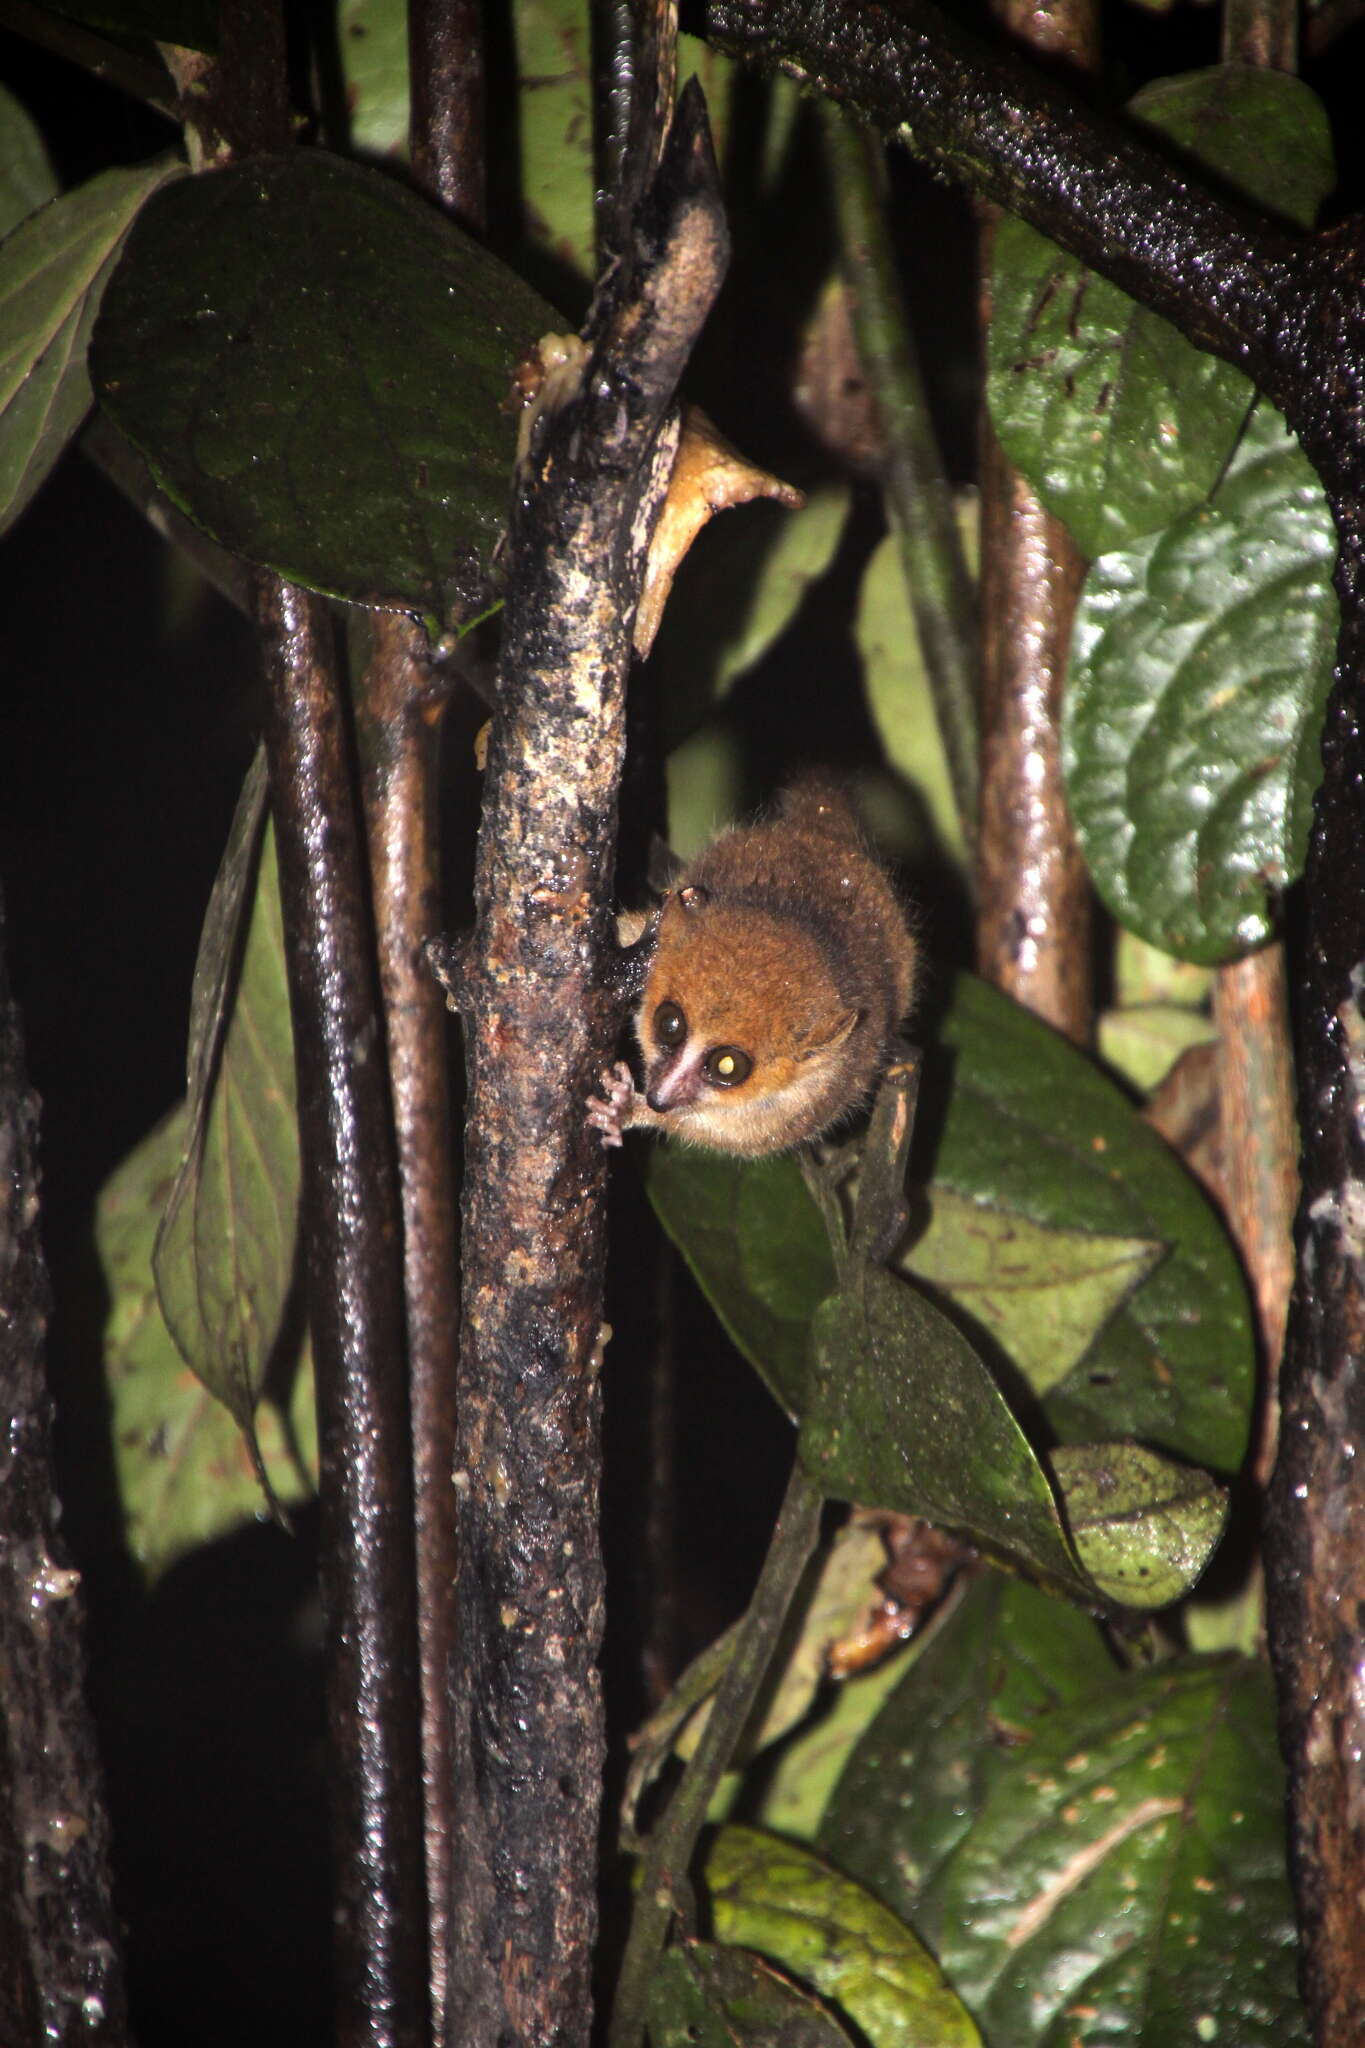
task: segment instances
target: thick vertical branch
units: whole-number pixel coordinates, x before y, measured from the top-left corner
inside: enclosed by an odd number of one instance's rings
[[[5,1454],[0,1470],[0,1926],[0,2038],[8,2048],[117,2048],[126,2038],[126,2013],[109,1872],[109,1833],[94,1732],[85,1696],[79,1575],[65,1564],[51,1456],[51,1401],[42,1360],[50,1301],[39,1236],[36,1100],[28,1089],[18,1019],[0,961],[0,1406],[5,1418]]]
[[[647,541],[677,440],[668,410],[679,373],[720,281],[726,247],[700,97],[686,95],[641,219],[593,312],[592,351],[576,388],[536,423],[514,501],[499,708],[494,724],[476,878],[477,924],[460,983],[470,1085],[464,1210],[463,1329],[459,1392],[460,1585],[454,1740],[461,1851],[454,1874],[452,2036],[464,2048],[587,2041],[603,1735],[596,1657],[603,1620],[598,1529],[603,1167],[584,1123],[583,1101],[614,1038],[621,1004],[603,973],[630,637]]]
[[[469,228],[481,229],[485,218],[485,77],[482,0],[409,0],[408,21],[411,92],[411,162],[413,175],[419,185]]]
[[[336,1857],[337,2040],[345,2048],[421,2048],[428,2037],[410,1458],[407,1417],[400,1225],[390,1106],[344,713],[330,619],[323,601],[272,577],[262,577],[257,595],[268,687],[266,726],[298,1077],[305,1267],[318,1403],[328,1714]]]

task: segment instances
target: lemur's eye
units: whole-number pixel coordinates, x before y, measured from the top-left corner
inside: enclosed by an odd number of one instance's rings
[[[702,1064],[705,1077],[716,1086],[731,1087],[744,1082],[752,1072],[753,1062],[750,1056],[738,1048],[730,1046],[717,1046],[708,1051]]]
[[[688,1028],[685,1014],[679,1005],[669,1000],[657,1006],[653,1019],[653,1029],[656,1040],[665,1047],[672,1048],[681,1045],[687,1037]]]

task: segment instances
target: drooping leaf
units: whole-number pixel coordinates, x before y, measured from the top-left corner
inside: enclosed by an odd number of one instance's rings
[[[1272,936],[1277,898],[1301,870],[1320,767],[1319,738],[1338,629],[1338,604],[1330,581],[1336,538],[1321,484],[1277,412],[1259,404],[1236,457],[1212,498],[1156,537],[1093,564],[1078,608],[1063,734],[1068,800],[1096,886],[1119,921],[1167,952],[1204,963],[1230,959]]]
[[[782,1156],[744,1166],[724,1156],[665,1144],[653,1148],[647,1169],[650,1199],[736,1345],[758,1370],[781,1406],[793,1418],[801,1411],[810,1360],[810,1320],[817,1306],[835,1287],[835,1271],[826,1234],[794,1160]]]
[[[19,100],[0,85],[0,239],[8,235],[22,221],[57,195],[59,188],[40,130]]]
[[[997,1340],[1036,1394],[1045,1394],[1070,1374],[1118,1308],[1140,1287],[1166,1252],[1165,1244],[1124,1236],[1047,1226],[1012,1211],[979,1203],[946,1187],[931,1193],[929,1222],[900,1262],[909,1273],[941,1290]]]
[[[727,1827],[718,1834],[705,1865],[705,1880],[716,1932],[724,1942],[759,1951],[811,1986],[852,2021],[870,2048],[979,2048],[979,2032],[933,1958],[907,1926],[859,1886],[807,1851],[750,1828]]]
[[[1111,1601],[1136,1607],[1157,1608],[1184,1596],[1202,1574],[1222,1534],[1227,1515],[1228,1494],[1201,1470],[1173,1463],[1134,1443],[1058,1447],[1052,1454],[1053,1472],[1063,1492],[1068,1530],[1089,1577]]]
[[[668,1948],[658,1962],[651,1985],[648,2019],[651,2048],[849,2048],[850,2036],[819,2003],[790,1984],[759,1957],[713,1943],[687,1941]]]
[[[875,1269],[818,1308],[813,1323],[817,1368],[808,1386],[798,1454],[821,1490],[833,1497],[923,1517],[965,1535],[992,1554],[1016,1563],[1082,1598],[1094,1596],[1080,1574],[1044,1470],[989,1370],[955,1325],[908,1284]]]
[[[188,1120],[183,1106],[172,1112],[124,1162],[102,1190],[96,1210],[96,1246],[110,1301],[104,1344],[114,1458],[129,1550],[150,1576],[157,1576],[187,1551],[261,1515],[264,1503],[256,1467],[238,1423],[185,1364],[163,1320],[151,1265],[156,1233],[184,1151]],[[316,1464],[316,1431],[311,1372],[306,1357],[292,1364],[286,1417],[269,1397],[256,1408],[253,1430],[272,1493],[287,1504],[310,1496]]]
[[[1253,1660],[1194,1658],[1145,1671],[1033,1722],[1028,1740],[1000,1757],[967,1832],[921,1895],[917,1921],[990,2039],[1029,2048],[1152,2043],[1188,2038],[1236,2042],[1239,2048],[1283,2048],[1309,2038],[1296,1983],[1296,1942],[1283,1850],[1283,1784],[1268,1671]]]
[[[1060,1707],[1114,1686],[1116,1665],[1097,1625],[1077,1609],[1018,1582],[989,1573],[970,1584],[949,1611],[938,1617],[850,1754],[825,1808],[816,1839],[821,1850],[903,1919],[914,1921],[922,1893],[969,1829],[992,1781],[1016,1749],[1027,1750],[1035,1721]]]
[[[179,175],[183,167],[166,158],[149,166],[104,172],[24,218],[0,245],[0,529],[14,522],[78,430],[93,401],[87,359],[92,328],[125,234],[149,195]]]
[[[1039,233],[1013,218],[1002,221],[995,240],[988,394],[994,424],[1007,453],[1050,509],[1063,519],[1087,557],[1126,546],[1202,502],[1230,455],[1251,401],[1253,388],[1238,370],[1198,350],[1167,323],[1061,253]],[[1283,73],[1230,64],[1154,83],[1135,98],[1130,112],[1249,197],[1306,226],[1335,182],[1330,135],[1324,108],[1305,84]]]
[[[1064,1443],[1132,1436],[1185,1459],[1224,1471],[1236,1470],[1245,1447],[1254,1379],[1251,1329],[1245,1286],[1232,1247],[1199,1187],[1111,1081],[1057,1034],[976,979],[960,976],[922,1087],[920,1121],[927,1137],[939,1102],[943,1121],[929,1161],[934,1185],[1053,1229],[1090,1231],[1169,1247],[1148,1278],[1113,1314],[1081,1361],[1045,1398],[1046,1413]]]
[[[302,150],[182,182],[143,211],[105,300],[92,351],[97,394],[120,428],[142,451],[167,494],[224,546],[311,588],[362,603],[412,610],[464,625],[492,603],[489,563],[506,511],[517,426],[504,406],[515,367],[539,336],[563,322],[527,285],[433,208],[383,175],[314,151]]]
[[[168,1201],[153,1260],[163,1314],[182,1356],[243,1429],[249,1431],[286,1311],[295,1268],[299,1175],[292,1038],[273,838],[264,825],[264,766],[259,755],[242,797],[206,919],[196,970],[190,1025],[188,1124],[185,1156]]]

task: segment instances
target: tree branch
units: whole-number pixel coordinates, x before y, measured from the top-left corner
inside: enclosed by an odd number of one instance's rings
[[[575,390],[536,421],[514,499],[499,711],[494,723],[476,877],[477,928],[457,971],[469,1076],[459,1419],[460,1661],[454,1695],[455,1778],[462,1847],[455,1874],[453,2003],[462,2048],[507,2042],[584,2043],[588,2037],[603,1733],[596,1657],[603,1624],[598,1526],[603,1170],[582,1106],[618,1031],[622,1004],[606,971],[625,679],[645,551],[677,442],[671,394],[722,277],[727,247],[700,95],[687,94],[622,262],[610,272],[590,316],[590,352]]]
[[[336,1855],[338,2041],[342,2048],[423,2048],[428,2035],[410,1448],[408,1439],[400,1223],[389,1096],[344,717],[330,618],[324,601],[271,576],[261,576],[257,607],[269,686],[266,724],[298,1081],[305,1267],[318,1403],[328,1710]]]

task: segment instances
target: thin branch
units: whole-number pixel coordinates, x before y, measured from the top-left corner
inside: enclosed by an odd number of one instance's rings
[[[318,1403],[327,1684],[336,1857],[338,2039],[343,2048],[422,2048],[427,2038],[426,1911],[423,1884],[410,1448],[407,1430],[400,1222],[389,1098],[344,715],[330,618],[323,600],[263,575],[257,599],[268,685],[266,725],[298,1080],[305,1265]]]
[[[455,1787],[462,1842],[454,1876],[452,2001],[462,2048],[510,2042],[580,2044],[588,2038],[603,1735],[597,1653],[603,1625],[598,1523],[603,1173],[582,1105],[613,1044],[624,1004],[607,975],[615,809],[624,738],[624,688],[646,544],[677,445],[671,394],[724,271],[726,240],[700,95],[687,93],[626,253],[595,301],[582,377],[536,420],[514,498],[499,710],[493,724],[476,878],[477,925],[471,948],[445,951],[463,1015],[469,1076],[458,1451],[461,1650],[454,1696]]]
[[[885,218],[885,176],[880,145],[827,102],[824,108],[824,135],[840,232],[841,260],[852,299],[854,333],[874,396],[884,440],[883,472],[890,520],[897,537],[904,576],[950,772],[959,821],[968,844],[974,841],[977,815],[978,737],[975,697],[975,595],[963,551],[913,339],[907,323]]]
[[[121,90],[174,122],[178,120],[177,107],[164,70],[158,65],[80,25],[27,0],[0,0],[0,28],[8,29],[32,43],[76,65],[103,82]]]

